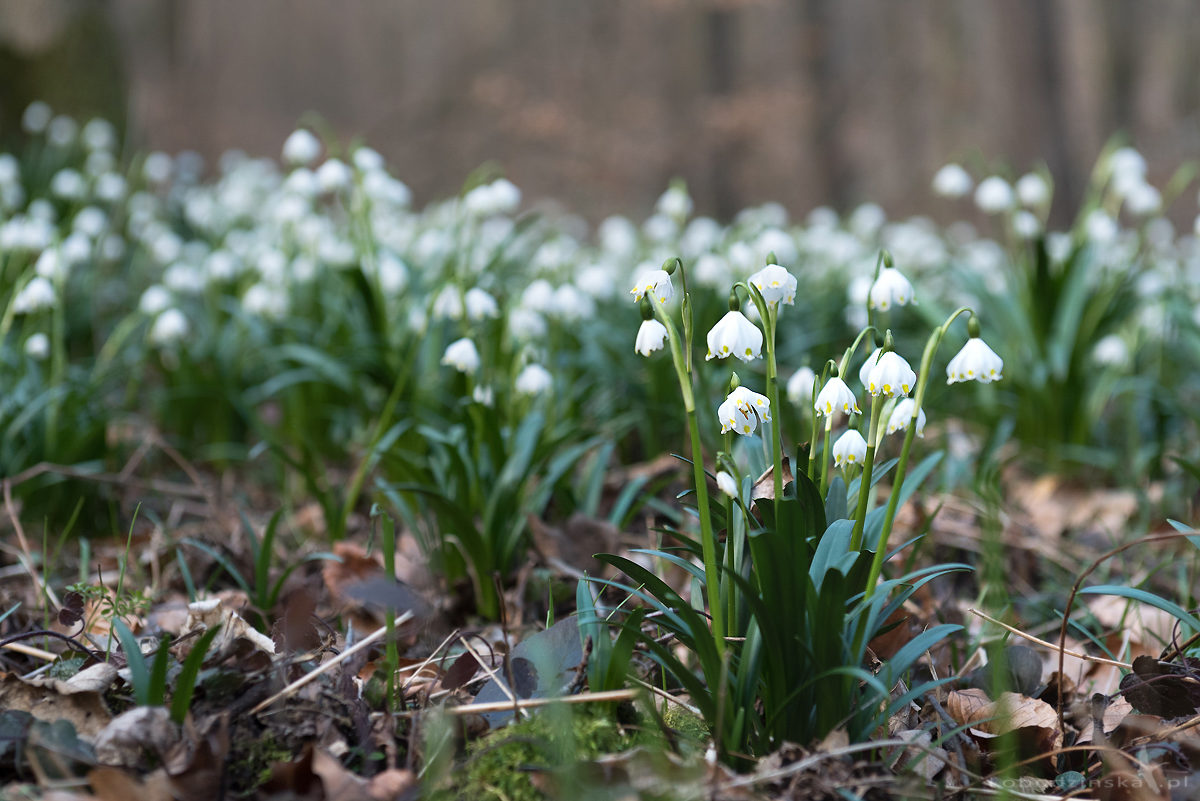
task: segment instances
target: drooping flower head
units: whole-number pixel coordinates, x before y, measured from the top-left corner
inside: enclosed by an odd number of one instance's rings
[[[730,473],[723,471],[719,471],[716,476],[716,482],[719,489],[726,495],[731,498],[737,498],[739,493],[736,480]]]
[[[935,175],[932,182],[932,187],[935,193],[944,197],[955,198],[964,196],[970,192],[973,182],[966,170],[956,163],[950,163],[942,167]]]
[[[916,384],[916,375],[904,358],[892,351],[888,351],[881,354],[870,371],[865,385],[868,392],[873,396],[882,395],[889,398],[908,395]]]
[[[649,300],[641,301],[642,322],[635,341],[635,352],[648,357],[651,352],[662,349],[669,335],[667,327],[654,318],[654,312]]]
[[[743,435],[750,435],[756,430],[759,422],[767,422],[771,420],[769,399],[765,396],[740,386],[732,390],[718,409],[718,417],[721,423],[721,434],[732,430]]]
[[[660,269],[651,271],[639,277],[634,286],[630,291],[636,301],[640,301],[643,296],[649,295],[661,303],[665,303],[673,297],[673,286],[670,275],[664,270]]]
[[[833,449],[834,463],[837,468],[850,465],[861,465],[866,458],[867,444],[865,438],[857,430],[849,429],[834,442]]]
[[[539,395],[550,389],[553,384],[552,376],[545,368],[538,364],[531,363],[524,368],[514,381],[514,388],[518,393],[526,395]]]
[[[909,303],[915,303],[914,291],[911,282],[896,268],[885,265],[880,271],[870,289],[868,302],[869,308],[887,311],[893,304],[903,306]]]
[[[812,390],[817,378],[815,372],[807,366],[803,366],[794,372],[787,382],[786,391],[789,401],[795,404],[804,404],[812,400]]]
[[[705,359],[724,358],[732,355],[744,362],[748,362],[759,357],[763,343],[763,335],[759,328],[752,323],[738,310],[730,310],[709,332],[707,336],[708,352]]]
[[[771,263],[751,276],[748,281],[759,290],[768,306],[776,307],[781,303],[788,305],[793,305],[797,288],[797,279],[782,266]]]
[[[979,336],[979,323],[973,315],[968,322],[969,339],[956,356],[952,358],[947,366],[947,384],[974,380],[984,384],[1002,379],[1003,361]]]
[[[848,415],[852,413],[861,414],[861,410],[858,405],[854,394],[845,382],[840,377],[834,376],[829,379],[818,395],[815,405],[816,412],[820,415],[830,416],[840,413]]]
[[[445,351],[441,363],[453,367],[463,373],[473,373],[480,367],[480,355],[473,341],[468,338],[462,338],[450,344]]]
[[[886,430],[887,434],[906,431],[911,421],[915,401],[911,398],[904,398],[898,402],[889,416]],[[923,409],[918,411],[916,436],[923,438],[926,421],[926,415]]]

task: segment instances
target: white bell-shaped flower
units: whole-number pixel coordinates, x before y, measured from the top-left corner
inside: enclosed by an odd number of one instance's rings
[[[942,197],[953,198],[963,197],[971,191],[973,182],[967,171],[958,164],[950,163],[938,170],[932,181],[932,187],[934,192]]]
[[[916,384],[916,374],[905,359],[891,350],[880,355],[868,375],[866,389],[873,396],[882,395],[889,398],[908,395]]]
[[[1038,207],[1043,205],[1050,199],[1050,187],[1044,178],[1036,173],[1026,173],[1016,183],[1016,194],[1022,204],[1028,207]]]
[[[886,430],[887,434],[906,431],[911,421],[915,401],[911,398],[904,398],[897,403],[889,416]],[[918,413],[916,431],[916,436],[924,438],[924,429],[926,421],[926,414],[922,408]]]
[[[837,438],[833,446],[834,466],[839,468],[851,465],[861,465],[866,458],[867,444],[865,438],[857,430],[849,429]]]
[[[651,352],[662,349],[669,333],[665,326],[657,320],[649,319],[642,322],[637,335],[635,345],[635,352],[644,356],[649,356]]]
[[[468,338],[462,338],[450,344],[445,351],[441,363],[453,367],[463,373],[472,373],[480,367],[480,355],[473,341]]]
[[[719,471],[716,476],[716,483],[721,492],[731,498],[737,498],[739,494],[736,480],[730,473],[723,471]]]
[[[1002,378],[1003,361],[980,337],[971,337],[955,357],[951,359],[947,367],[947,384],[974,380],[985,384]]]
[[[862,386],[866,388],[868,384],[868,380],[871,370],[875,367],[882,352],[882,347],[876,347],[863,363],[858,373],[859,380]]]
[[[815,372],[807,366],[803,366],[794,372],[787,382],[786,393],[788,398],[791,403],[799,405],[808,403],[812,398],[812,390],[817,378]]]
[[[878,276],[870,288],[868,304],[870,308],[886,311],[894,304],[902,306],[915,302],[914,291],[911,283],[897,268],[884,266],[880,271]]]
[[[149,338],[155,345],[170,345],[183,339],[189,333],[190,327],[188,320],[181,310],[175,308],[169,308],[164,311],[156,318],[149,331]]]
[[[640,277],[631,291],[635,301],[640,301],[647,293],[661,303],[666,303],[673,295],[673,286],[670,275],[665,271],[660,269],[651,271]]]
[[[743,435],[753,434],[759,423],[771,421],[769,398],[744,387],[738,387],[732,391],[718,409],[718,417],[721,423],[721,432],[735,431]]]
[[[769,264],[749,277],[749,282],[759,290],[768,306],[778,306],[780,302],[787,305],[793,305],[797,288],[797,279],[782,266],[775,264]]]
[[[854,394],[844,380],[836,376],[829,379],[818,395],[815,405],[818,414],[829,416],[840,412],[847,415],[852,413],[861,414],[861,410],[858,405]]]
[[[743,361],[748,362],[759,357],[763,343],[763,335],[759,328],[752,323],[739,311],[730,310],[707,334],[708,352],[705,359],[725,358],[731,355]]]
[[[974,198],[977,206],[985,213],[993,214],[1006,211],[1014,205],[1015,199],[1013,189],[1007,181],[998,176],[990,176],[982,181],[976,189]]]
[[[499,316],[499,309],[496,300],[485,291],[477,287],[473,287],[465,293],[464,299],[466,314],[470,320],[476,321],[486,318],[494,318]]]
[[[553,384],[552,376],[545,368],[537,364],[528,364],[518,375],[514,383],[514,387],[518,393],[526,395],[539,395],[550,389]]]

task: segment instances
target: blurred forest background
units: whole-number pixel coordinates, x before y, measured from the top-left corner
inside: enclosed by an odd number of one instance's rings
[[[487,160],[497,162],[531,199],[552,198],[593,219],[612,212],[643,213],[674,175],[686,178],[700,212],[726,217],[748,204],[776,199],[798,215],[824,202],[843,209],[870,198],[896,214],[939,211],[928,180],[947,160],[961,160],[977,174],[1008,164],[1019,172],[1045,161],[1058,181],[1058,211],[1074,207],[1095,158],[1111,134],[1122,134],[1148,156],[1151,181],[1162,185],[1175,165],[1200,153],[1200,8],[1194,0],[900,0],[408,0],[393,2],[298,2],[294,0],[0,0],[0,138],[17,131],[20,112],[35,98],[78,117],[106,115],[126,130],[131,146],[216,155],[229,147],[276,157],[286,135],[315,112],[343,142],[359,136],[381,152],[421,202],[456,192],[469,172]]]

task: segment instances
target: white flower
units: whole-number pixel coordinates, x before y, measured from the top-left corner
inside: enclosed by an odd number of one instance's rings
[[[472,392],[472,398],[475,402],[487,407],[492,407],[494,403],[494,391],[492,387],[488,385],[480,384],[475,386]]]
[[[168,180],[173,169],[173,161],[170,155],[161,151],[154,151],[147,155],[142,166],[142,175],[151,183],[164,183]]]
[[[117,137],[115,129],[111,123],[101,118],[92,118],[82,129],[82,140],[86,148],[93,151],[102,150],[112,150],[115,146]]]
[[[396,295],[402,292],[408,284],[409,274],[407,265],[397,257],[389,253],[384,253],[379,260],[377,268],[377,276],[380,283],[380,287],[385,295]]]
[[[22,117],[22,127],[28,133],[35,134],[44,132],[54,114],[49,105],[42,101],[34,101],[24,111]]]
[[[872,352],[865,360],[858,373],[859,380],[862,386],[866,388],[871,370],[875,367],[882,352],[882,347],[877,347]]]
[[[739,311],[730,310],[707,334],[708,351],[706,359],[725,358],[732,355],[743,361],[748,362],[759,357],[763,341],[763,333]]]
[[[24,345],[25,353],[36,361],[43,361],[49,356],[50,350],[50,341],[48,335],[42,332],[36,332],[28,337]]]
[[[861,433],[853,429],[848,429],[834,442],[833,452],[835,467],[839,468],[850,465],[861,465],[866,458],[867,444]]]
[[[462,295],[457,287],[452,285],[446,285],[435,298],[432,308],[432,313],[435,318],[456,320],[462,318],[464,312]]]
[[[673,287],[670,275],[662,269],[651,271],[638,279],[636,284],[631,291],[635,301],[640,301],[644,295],[650,294],[661,303],[666,303],[673,295]]]
[[[54,306],[56,295],[53,284],[46,278],[39,275],[31,279],[21,290],[12,301],[12,309],[15,314],[29,313]]]
[[[547,330],[547,325],[543,316],[534,310],[522,307],[517,307],[508,314],[508,329],[516,339],[525,341],[538,339],[544,336]]]
[[[1018,237],[1028,240],[1037,236],[1041,230],[1041,225],[1036,215],[1026,210],[1022,210],[1015,213],[1012,218],[1012,225],[1013,231]]]
[[[149,330],[149,337],[152,342],[158,345],[167,345],[172,344],[184,338],[190,330],[190,326],[186,317],[178,308],[170,308],[163,311],[156,319]]]
[[[51,179],[50,190],[53,195],[59,198],[69,200],[81,200],[85,194],[87,189],[86,181],[79,172],[73,169],[66,168],[55,173]]]
[[[1102,245],[1111,243],[1117,236],[1119,228],[1115,220],[1102,209],[1095,209],[1090,212],[1085,221],[1085,229],[1089,240]]]
[[[932,183],[933,191],[940,196],[952,198],[962,197],[969,193],[973,185],[971,177],[960,165],[952,163],[944,166],[935,174]]]
[[[536,279],[527,286],[521,297],[521,306],[534,311],[546,313],[554,309],[554,287],[544,279]]]
[[[878,276],[870,288],[868,304],[870,308],[885,311],[889,309],[892,303],[902,306],[915,301],[913,287],[907,278],[895,268],[885,266],[880,271]]]
[[[464,298],[467,316],[471,320],[476,321],[486,318],[494,318],[499,316],[499,309],[496,300],[485,291],[476,286],[467,291]]]
[[[1157,189],[1145,182],[1138,182],[1130,187],[1125,194],[1125,207],[1132,214],[1136,216],[1148,216],[1159,211],[1162,205],[1162,195]]]
[[[139,310],[149,316],[155,316],[172,305],[173,298],[170,290],[160,284],[149,286],[142,294],[139,301]]]
[[[249,314],[275,320],[281,319],[287,314],[289,305],[287,295],[283,289],[263,283],[256,283],[247,289],[242,299],[243,309]]]
[[[768,306],[776,306],[781,302],[787,305],[793,305],[797,288],[797,279],[784,268],[775,264],[770,264],[749,277],[749,282],[759,290]]]
[[[1012,207],[1014,203],[1013,191],[1008,182],[998,176],[990,176],[982,181],[976,189],[975,200],[977,206],[986,213],[997,213],[1005,211]]]
[[[1144,180],[1148,168],[1145,159],[1135,148],[1126,146],[1118,149],[1111,154],[1108,161],[1108,168],[1114,184],[1119,190],[1123,185],[1127,185]]]
[[[769,404],[769,399],[744,387],[737,387],[718,408],[718,417],[722,427],[721,432],[735,431],[743,435],[749,435],[756,430],[759,422],[767,422],[771,420]]]
[[[363,146],[356,148],[352,156],[353,163],[361,172],[370,172],[384,169],[385,164],[382,155],[377,151],[369,147]]]
[[[1092,351],[1091,357],[1097,364],[1112,367],[1125,368],[1129,366],[1130,358],[1129,349],[1124,340],[1117,334],[1109,334],[1097,341]]]
[[[327,160],[316,170],[315,177],[322,192],[334,192],[349,186],[353,179],[350,168],[339,159],[332,158]]]
[[[441,361],[443,365],[451,366],[463,373],[472,373],[480,367],[480,355],[474,343],[468,338],[462,338],[450,344],[446,349]]]
[[[731,498],[735,499],[739,496],[737,482],[732,475],[724,471],[719,471],[716,476],[716,483],[721,492]]]
[[[635,345],[635,352],[644,356],[649,356],[651,352],[662,349],[668,335],[668,331],[662,323],[653,319],[649,319],[642,322],[637,335]]]
[[[815,372],[807,366],[803,366],[794,372],[787,382],[786,393],[789,401],[795,404],[807,404],[812,398],[812,392],[816,379]]]
[[[947,384],[974,380],[983,383],[989,383],[1002,378],[1003,361],[980,337],[971,337],[959,352],[947,365]]]
[[[889,435],[901,431],[906,431],[911,421],[913,409],[915,402],[912,398],[904,398],[898,402],[889,417],[886,430]],[[923,438],[926,421],[926,414],[922,408],[918,413],[916,432],[916,436]]]
[[[553,384],[552,376],[545,368],[537,364],[529,364],[523,369],[514,382],[514,387],[518,393],[529,395],[539,395],[550,389]]]
[[[693,203],[686,189],[681,185],[676,184],[666,190],[659,198],[656,204],[656,212],[677,219],[685,219],[692,211]]]
[[[818,414],[828,416],[840,412],[848,415],[852,413],[861,414],[861,410],[857,404],[854,394],[842,378],[836,376],[829,379],[818,395],[815,405],[815,409]]]
[[[298,129],[288,136],[284,143],[282,153],[284,161],[292,165],[307,165],[313,162],[320,154],[321,144],[315,135],[305,129]]]
[[[879,356],[875,364],[870,371],[865,385],[869,393],[873,396],[895,397],[908,395],[916,383],[916,374],[905,359],[893,351],[889,351]]]
[[[1042,176],[1035,173],[1027,173],[1019,179],[1016,185],[1016,194],[1022,204],[1028,207],[1039,207],[1045,204],[1049,199],[1050,189],[1046,181]]]

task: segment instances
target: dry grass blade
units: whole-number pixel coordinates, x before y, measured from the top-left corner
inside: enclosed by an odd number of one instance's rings
[[[973,608],[969,607],[967,611],[979,617],[1029,641],[1042,646],[1056,653],[1060,651],[1060,646],[1041,639],[1033,635],[1020,630]],[[1102,657],[1097,657],[1074,651],[1063,647],[1061,652],[1070,656],[1087,661],[1119,667],[1128,670],[1133,669],[1131,664]]]

